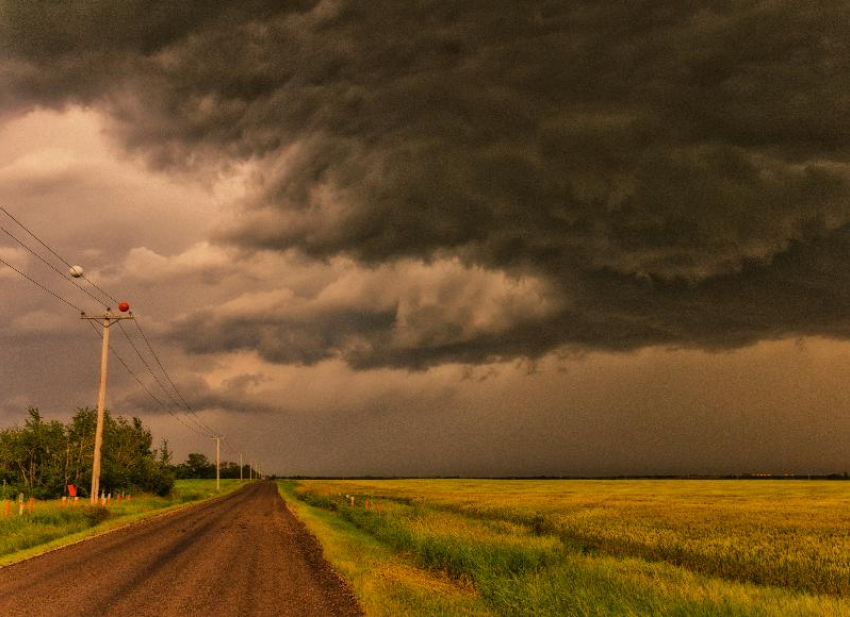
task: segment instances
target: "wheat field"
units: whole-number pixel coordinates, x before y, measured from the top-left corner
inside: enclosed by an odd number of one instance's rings
[[[837,481],[743,480],[313,480],[285,484],[284,491],[306,516],[313,510],[312,525],[331,556],[350,538],[359,538],[352,546],[366,543],[399,566],[417,572],[410,580],[426,580],[444,590],[439,609],[428,609],[428,594],[412,603],[389,606],[379,598],[369,599],[369,589],[380,588],[363,572],[352,574],[364,582],[361,601],[370,613],[445,614],[446,598],[456,595],[460,603],[449,610],[462,614],[523,615],[786,615],[791,614],[850,615],[850,483]],[[378,571],[383,559],[375,558]]]

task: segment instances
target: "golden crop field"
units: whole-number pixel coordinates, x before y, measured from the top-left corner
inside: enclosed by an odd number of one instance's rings
[[[312,530],[322,539],[331,560],[352,579],[367,613],[519,615],[850,615],[850,483],[821,481],[721,480],[399,480],[313,481],[282,486]],[[346,549],[373,557],[369,572],[346,563]]]

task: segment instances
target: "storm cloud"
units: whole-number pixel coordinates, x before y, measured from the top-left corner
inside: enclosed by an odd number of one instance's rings
[[[842,2],[719,2],[707,6],[678,2],[363,2],[342,0],[314,2],[188,3],[87,3],[85,12],[49,3],[0,3],[0,109],[6,114],[71,104],[96,107],[110,118],[109,132],[163,173],[213,173],[239,165],[250,168],[251,187],[233,218],[219,226],[217,241],[247,251],[294,252],[326,263],[341,259],[355,268],[307,295],[292,290],[283,275],[274,288],[191,314],[174,334],[188,350],[205,353],[253,348],[272,362],[306,364],[339,357],[355,367],[431,365],[540,356],[557,348],[627,350],[648,346],[727,348],[803,334],[847,338],[850,252],[850,96],[850,10]]]

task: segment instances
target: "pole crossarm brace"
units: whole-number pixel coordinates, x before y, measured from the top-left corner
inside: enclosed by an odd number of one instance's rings
[[[109,327],[112,322],[122,320],[133,319],[135,318],[132,313],[125,315],[118,315],[108,312],[106,314],[97,316],[89,316],[83,311],[80,318],[84,320],[93,320],[100,321],[105,327]]]
[[[101,371],[98,399],[97,418],[92,474],[92,480],[90,502],[96,505],[100,490],[99,484],[101,467],[101,454],[103,434],[106,391],[108,358],[109,352],[109,328],[116,321],[127,319],[134,319],[132,313],[125,315],[115,315],[108,309],[106,314],[98,316],[89,316],[82,312],[81,319],[99,321],[104,329],[102,340]]]

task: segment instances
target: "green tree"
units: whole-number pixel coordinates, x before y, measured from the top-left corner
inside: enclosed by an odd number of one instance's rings
[[[205,479],[215,478],[215,465],[211,463],[204,454],[195,452],[189,454],[186,461],[180,465],[177,473],[178,477],[184,478]]]
[[[14,427],[0,431],[0,475],[6,495],[21,491],[41,498],[61,496],[69,483],[78,486],[80,495],[85,496],[91,483],[96,411],[88,408],[80,408],[67,424],[56,421],[45,421],[37,408],[30,408],[23,427]],[[139,418],[114,417],[106,410],[104,418],[104,440],[102,448],[101,485],[106,492],[115,492],[119,490],[138,490],[165,494],[173,488],[174,478],[168,463],[170,456],[166,443],[160,452],[152,449],[152,435]]]

